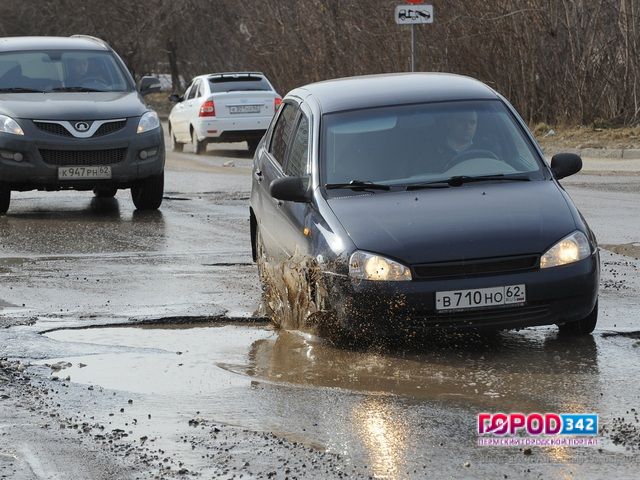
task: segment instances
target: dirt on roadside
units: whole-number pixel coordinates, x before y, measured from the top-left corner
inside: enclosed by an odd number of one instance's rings
[[[602,128],[594,126],[560,126],[554,127],[541,123],[530,127],[541,146],[545,149],[569,148],[574,149],[592,148],[615,149],[640,149],[640,125],[632,127]]]

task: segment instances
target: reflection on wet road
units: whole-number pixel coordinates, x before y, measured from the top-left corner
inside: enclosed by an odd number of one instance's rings
[[[424,346],[386,351],[359,351],[337,348],[317,338],[297,332],[275,332],[269,328],[229,325],[213,327],[176,328],[106,328],[56,331],[46,335],[55,341],[69,343],[70,351],[79,343],[95,345],[96,355],[63,358],[74,366],[54,375],[70,376],[73,381],[148,396],[146,409],[156,408],[152,415],[171,418],[177,414],[171,405],[180,404],[179,412],[198,410],[204,418],[261,431],[274,431],[284,437],[348,456],[355,464],[368,465],[376,478],[421,478],[412,471],[423,471],[430,458],[441,461],[443,447],[461,458],[474,458],[490,466],[522,454],[515,449],[474,449],[476,414],[482,411],[598,412],[603,422],[629,406],[629,399],[638,396],[637,388],[627,382],[635,370],[634,364],[623,361],[636,353],[633,339],[600,336],[569,340],[558,337],[554,329],[502,334],[487,338],[464,337],[428,342]],[[589,462],[589,448],[556,448],[539,449],[551,464],[564,463],[579,471],[581,462]],[[604,455],[620,455],[619,449],[603,439]],[[125,347],[119,353],[101,353],[101,346]],[[170,405],[163,404],[162,398],[174,398]]]

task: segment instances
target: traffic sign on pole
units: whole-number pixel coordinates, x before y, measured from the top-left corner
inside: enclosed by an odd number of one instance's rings
[[[395,20],[398,25],[411,25],[411,72],[415,71],[415,24],[429,24],[433,23],[433,5],[423,5],[421,0],[406,0],[409,4],[398,5],[395,10]]]
[[[396,23],[401,25],[412,24],[428,24],[433,23],[433,5],[408,5],[398,5],[395,10],[395,19]]]

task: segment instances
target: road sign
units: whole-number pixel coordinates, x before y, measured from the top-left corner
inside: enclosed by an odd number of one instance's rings
[[[396,23],[401,25],[414,24],[428,24],[433,23],[433,5],[405,5],[398,5],[395,10],[395,17]]]

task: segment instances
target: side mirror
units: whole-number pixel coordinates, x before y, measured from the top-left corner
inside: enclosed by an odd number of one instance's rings
[[[183,96],[176,94],[171,94],[168,98],[171,102],[175,103],[179,103],[183,101],[184,100]]]
[[[158,78],[153,76],[144,76],[140,79],[139,86],[139,91],[142,96],[152,93],[161,91],[161,84]]]
[[[274,180],[270,185],[270,195],[274,198],[281,200],[306,203],[310,201],[310,195],[308,189],[309,177],[285,177]]]
[[[551,169],[554,176],[558,180],[572,175],[578,172],[582,169],[582,160],[579,155],[571,153],[561,153],[553,156],[551,160]]]

